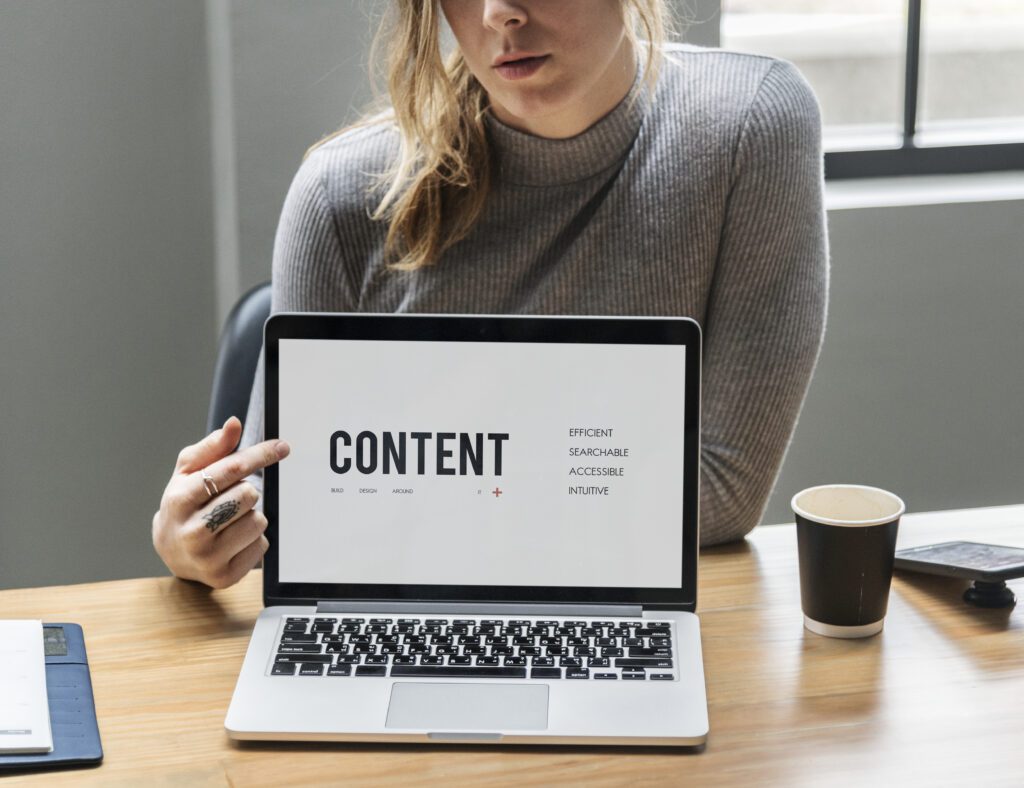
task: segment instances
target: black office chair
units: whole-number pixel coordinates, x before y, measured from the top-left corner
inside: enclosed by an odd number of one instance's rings
[[[254,378],[263,339],[263,326],[270,313],[271,305],[271,282],[264,282],[251,289],[240,298],[227,318],[219,342],[218,356],[214,373],[207,427],[207,433],[220,428],[231,415],[237,416],[244,425]]]

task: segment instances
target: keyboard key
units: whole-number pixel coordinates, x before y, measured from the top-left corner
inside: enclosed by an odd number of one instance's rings
[[[583,665],[581,659],[576,657],[561,657],[559,663],[561,667],[572,668],[579,668]]]
[[[415,664],[415,657],[410,655],[399,655],[394,657],[393,663],[397,665],[404,664]]]
[[[365,664],[370,665],[386,665],[389,661],[389,656],[382,654],[380,655],[368,655],[365,660]]]
[[[426,655],[422,656],[420,661],[422,665],[441,665],[443,661],[442,656],[432,655]]]
[[[386,675],[387,667],[383,665],[361,665],[356,667],[356,676],[375,676],[382,677]]]
[[[341,665],[330,666],[327,671],[326,675],[331,676],[347,676],[351,675],[351,665],[345,664],[339,664]]]
[[[338,657],[338,664],[346,664],[350,665],[355,664],[357,665],[360,664],[360,655],[356,654],[346,654]]]
[[[286,623],[308,623],[310,619],[305,617],[286,617]]]
[[[555,663],[554,657],[541,657],[537,656],[532,658],[532,666],[537,667],[553,667]]]
[[[646,673],[642,671],[638,672],[624,671],[622,673],[622,680],[646,680]]]
[[[319,676],[323,675],[324,665],[319,663],[304,663],[300,665],[299,675],[308,676]]]
[[[622,648],[615,647],[611,648],[606,647],[601,649],[601,657],[622,657],[624,653]]]
[[[361,618],[343,618],[341,623],[347,625],[360,625],[365,623],[365,619]]]
[[[588,666],[591,668],[606,668],[610,667],[610,662],[609,658],[603,657],[591,657],[588,661]]]
[[[617,680],[618,677],[616,673],[609,673],[604,672],[600,673],[594,673],[594,679],[599,680]]]
[[[448,660],[448,665],[471,665],[471,656],[450,656]]]
[[[332,655],[328,654],[314,654],[292,653],[278,653],[275,658],[275,662],[280,663],[284,662],[297,663],[313,663],[328,664],[332,663],[334,659]]]
[[[526,678],[526,667],[490,667],[468,666],[412,666],[396,665],[391,668],[391,677],[447,677],[470,678]]]
[[[317,642],[317,633],[311,633],[307,634],[303,633],[286,633],[282,636],[281,643],[313,643]]]
[[[670,681],[674,679],[673,674],[669,673],[651,673],[651,680],[668,680]]]
[[[289,633],[306,633],[306,624],[286,624],[284,628],[284,632]]]
[[[565,679],[588,679],[590,674],[587,669],[576,668],[566,669]]]
[[[477,665],[486,666],[497,666],[499,663],[499,658],[495,656],[478,656],[476,662]]]
[[[296,663],[285,663],[279,662],[274,664],[272,671],[272,675],[294,675],[298,666]]]
[[[531,670],[530,677],[534,679],[562,679],[562,672],[560,668],[536,667]]]
[[[389,625],[393,623],[393,620],[389,618],[372,618],[369,623],[372,625]]]
[[[510,667],[514,666],[517,667],[526,665],[526,657],[510,657],[506,656],[504,659],[504,665]]]
[[[615,660],[615,666],[619,668],[639,667],[646,668],[673,668],[673,660],[669,658],[619,658]]]
[[[672,657],[672,649],[662,647],[652,648],[632,647],[628,649],[628,657]]]
[[[279,653],[311,653],[318,654],[323,653],[323,645],[316,643],[302,643],[292,644],[284,643],[278,646]]]

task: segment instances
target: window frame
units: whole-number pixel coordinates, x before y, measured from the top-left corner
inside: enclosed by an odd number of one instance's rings
[[[902,142],[898,147],[846,149],[824,152],[825,179],[831,180],[912,175],[957,174],[1024,170],[1024,134],[1019,141],[1008,142],[937,145],[918,145],[919,82],[921,47],[922,0],[907,0],[907,23],[905,57]]]

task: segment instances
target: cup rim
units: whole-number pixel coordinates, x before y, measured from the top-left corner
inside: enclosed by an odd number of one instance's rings
[[[854,484],[823,484],[801,490],[794,495],[791,500],[791,508],[796,514],[813,523],[850,527],[862,527],[885,524],[897,520],[905,513],[906,507],[904,501],[898,496],[890,491],[880,488],[866,485]],[[853,489],[868,490],[881,493],[896,500],[898,507],[896,512],[883,517],[861,520],[845,520],[812,515],[797,504],[797,499],[805,494],[822,489]]]

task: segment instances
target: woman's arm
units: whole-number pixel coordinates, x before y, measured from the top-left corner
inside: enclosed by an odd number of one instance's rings
[[[823,181],[819,108],[810,87],[794,67],[781,61],[770,66],[749,109],[738,142],[723,231],[705,319],[702,405],[701,544],[708,545],[741,538],[759,523],[791,437],[815,365],[824,332],[828,289],[828,247],[822,196]]]

